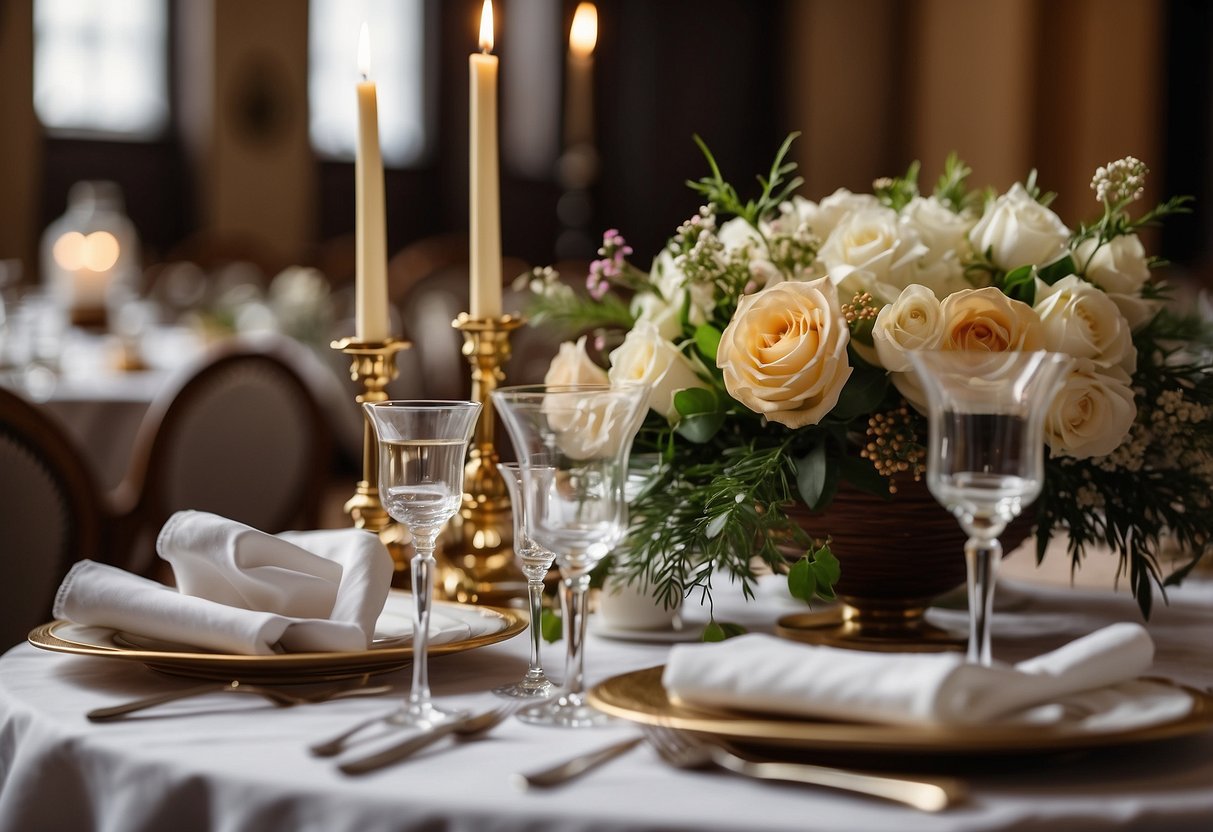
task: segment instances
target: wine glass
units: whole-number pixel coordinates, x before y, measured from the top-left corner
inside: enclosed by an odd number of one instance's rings
[[[1051,402],[1062,386],[1073,360],[1067,355],[1041,351],[997,352],[923,350],[907,353],[928,396],[929,416],[928,490],[957,517],[968,538],[965,548],[970,619],[967,661],[988,666],[992,664],[990,629],[993,593],[1002,548],[998,539],[1008,523],[1039,495],[1044,477],[1043,424]]]
[[[526,495],[521,464],[514,462],[497,464],[510,496],[513,514],[513,536],[515,553],[527,581],[530,618],[530,657],[528,669],[520,681],[493,689],[495,694],[518,699],[546,699],[555,693],[557,687],[547,677],[540,663],[541,622],[544,580],[555,558],[554,553],[535,542],[530,535]],[[543,469],[534,469],[537,476],[543,476]]]
[[[380,500],[391,517],[408,527],[416,549],[411,561],[412,592],[414,600],[412,684],[406,704],[391,720],[398,724],[424,726],[437,724],[457,714],[437,708],[431,701],[428,679],[427,654],[435,568],[434,550],[438,533],[460,507],[463,499],[463,478],[466,450],[482,406],[478,403],[459,401],[389,401],[363,404],[378,439]]]
[[[556,697],[520,711],[519,718],[530,723],[571,727],[588,727],[605,723],[609,718],[586,704],[584,694],[584,643],[587,613],[586,602],[591,570],[622,538],[628,526],[625,487],[631,444],[646,411],[649,388],[640,384],[507,387],[491,393],[516,449],[522,470],[530,535],[539,545],[554,552],[561,573],[565,639],[567,647],[565,683]]]

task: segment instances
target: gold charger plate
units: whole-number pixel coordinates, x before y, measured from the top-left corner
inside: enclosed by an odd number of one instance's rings
[[[59,619],[35,628],[27,637],[30,643],[40,648],[55,652],[139,662],[154,670],[174,675],[205,679],[263,684],[290,684],[342,679],[391,671],[411,663],[412,645],[392,646],[388,644],[363,651],[295,653],[248,655],[210,652],[171,645],[157,649],[135,646],[122,634],[109,628],[83,627]],[[432,656],[464,652],[511,638],[527,628],[527,619],[519,612],[503,608],[436,602],[434,609],[469,626],[471,635],[444,643],[431,643],[427,653]],[[406,594],[393,590],[384,609],[411,600]]]
[[[660,725],[704,734],[729,743],[750,746],[855,755],[912,755],[951,756],[1037,754],[1077,750],[1182,737],[1213,729],[1213,697],[1187,687],[1163,683],[1189,694],[1193,705],[1185,717],[1138,727],[1097,731],[1047,727],[999,726],[925,727],[819,721],[735,712],[697,710],[671,701],[661,683],[663,665],[609,678],[588,693],[589,703],[607,714],[643,724]]]

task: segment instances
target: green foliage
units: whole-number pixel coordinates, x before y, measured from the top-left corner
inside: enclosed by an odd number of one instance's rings
[[[550,325],[565,333],[572,335],[599,328],[628,330],[635,324],[635,318],[628,306],[620,297],[614,294],[608,294],[598,301],[581,294],[558,292],[534,296],[528,309],[528,315],[533,325]]]
[[[793,131],[784,141],[777,152],[768,175],[756,177],[763,190],[758,198],[743,202],[734,187],[725,180],[712,154],[702,139],[697,135],[692,137],[708,162],[711,174],[696,181],[688,181],[687,185],[702,196],[718,212],[730,214],[743,218],[756,228],[759,220],[771,214],[797,190],[804,181],[800,176],[787,178],[796,168],[796,164],[785,160],[792,143],[800,134]]]
[[[544,608],[542,611],[540,621],[540,631],[543,638],[547,643],[553,643],[562,640],[562,633],[563,627],[561,615],[550,609]]]

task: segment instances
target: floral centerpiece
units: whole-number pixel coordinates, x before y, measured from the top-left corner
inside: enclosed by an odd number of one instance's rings
[[[548,382],[637,378],[653,384],[652,411],[638,441],[662,461],[633,506],[633,525],[618,570],[647,585],[668,605],[699,588],[709,598],[713,574],[732,573],[749,592],[757,558],[789,576],[789,585],[798,596],[831,598],[840,569],[827,540],[812,540],[788,514],[798,501],[814,511],[827,508],[841,484],[897,499],[898,483],[923,476],[926,438],[925,401],[905,353],[910,349],[1051,350],[1074,356],[1074,367],[1047,417],[1047,482],[1033,510],[1039,556],[1054,533],[1067,533],[1075,567],[1095,543],[1115,550],[1143,612],[1149,613],[1153,590],[1185,575],[1205,550],[1213,532],[1213,384],[1205,325],[1166,310],[1167,287],[1154,277],[1138,231],[1186,208],[1182,196],[1135,215],[1129,208],[1142,196],[1146,167],[1130,157],[1098,169],[1091,184],[1103,215],[1072,228],[1057,215],[1032,175],[1003,194],[968,187],[969,168],[952,156],[931,193],[920,191],[917,163],[902,177],[876,180],[871,194],[838,190],[817,203],[796,194],[801,182],[785,158],[794,134],[782,145],[755,198],[743,201],[698,138],[711,174],[690,185],[705,201],[645,271],[630,263],[631,250],[618,230],[607,231],[583,294],[574,292],[547,268],[522,277],[535,293],[532,318],[596,332],[600,348],[615,339],[605,371],[590,359],[587,338],[563,344],[548,373]],[[1191,554],[1190,563],[1167,576],[1159,560],[1164,540]],[[797,563],[785,557],[790,540],[806,553]]]

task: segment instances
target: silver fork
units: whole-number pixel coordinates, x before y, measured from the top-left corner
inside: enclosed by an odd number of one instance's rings
[[[676,767],[686,769],[718,768],[757,779],[805,783],[882,798],[929,812],[940,811],[964,799],[967,789],[959,780],[944,777],[913,779],[806,764],[774,762],[753,762],[726,751],[718,746],[701,741],[683,731],[657,726],[641,726],[647,738],[662,760]]]
[[[363,774],[403,760],[446,736],[452,735],[461,741],[483,736],[503,722],[518,709],[519,704],[511,703],[481,713],[439,724],[419,734],[413,735],[401,742],[366,756],[339,764],[338,768],[345,774]]]

